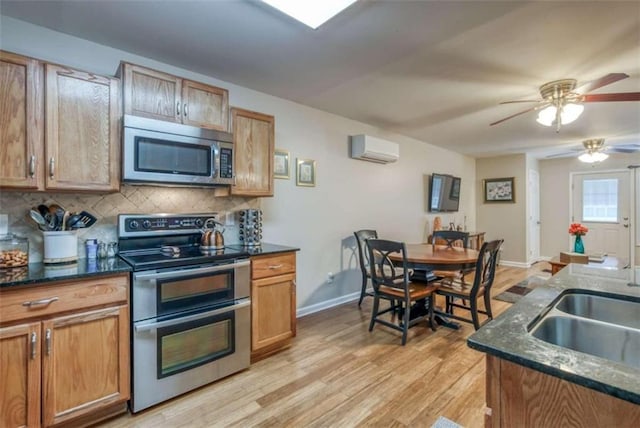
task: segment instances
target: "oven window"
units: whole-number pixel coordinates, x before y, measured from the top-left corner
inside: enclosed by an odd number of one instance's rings
[[[235,312],[231,309],[228,313],[198,320],[158,329],[158,365],[158,379],[164,378],[222,358],[235,352],[235,337],[234,332]]]
[[[183,175],[210,176],[212,168],[211,165],[212,160],[211,147],[207,145],[188,144],[143,137],[135,137],[135,171],[141,171]]]
[[[179,278],[157,282],[157,315],[163,315],[180,311],[222,303],[230,301],[234,299],[234,269],[224,270],[197,276],[190,276],[186,275]]]

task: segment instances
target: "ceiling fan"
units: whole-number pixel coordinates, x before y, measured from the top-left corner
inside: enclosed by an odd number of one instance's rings
[[[577,79],[563,79],[545,83],[540,88],[541,100],[518,100],[501,102],[500,104],[521,103],[538,103],[536,105],[490,124],[492,126],[528,112],[540,110],[537,121],[546,126],[556,125],[556,132],[559,132],[560,126],[572,122],[581,114],[584,107],[581,103],[597,102],[640,101],[640,92],[587,94],[592,91],[629,77],[629,75],[622,73],[611,73],[577,88]]]
[[[631,153],[640,152],[640,143],[623,144],[612,146],[607,146],[604,144],[605,138],[598,138],[596,139],[587,139],[582,142],[582,147],[576,147],[567,152],[546,156],[547,159],[567,157],[575,156],[579,154],[578,158],[584,162],[590,163],[599,162],[607,159],[610,153],[623,153],[627,154]]]

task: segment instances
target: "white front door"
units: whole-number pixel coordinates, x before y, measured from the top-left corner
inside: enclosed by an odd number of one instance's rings
[[[572,175],[572,222],[580,223],[589,228],[589,232],[583,237],[585,253],[590,254],[606,254],[626,261],[630,261],[630,198],[630,171],[620,171],[618,172],[610,172],[576,173]],[[574,238],[570,237],[572,243]]]
[[[539,176],[538,171],[531,169],[529,172],[529,188],[528,192],[529,198],[529,213],[528,217],[529,231],[529,247],[528,262],[532,263],[538,261],[540,257],[540,207],[539,184]]]

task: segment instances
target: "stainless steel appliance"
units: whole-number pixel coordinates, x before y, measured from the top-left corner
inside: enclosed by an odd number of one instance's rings
[[[250,264],[247,252],[242,249],[225,247],[210,252],[200,247],[201,229],[209,219],[216,219],[213,214],[190,214],[120,215],[118,219],[119,256],[133,268],[131,294],[132,342],[132,390],[131,411],[136,412],[155,404],[246,368],[250,365]]]
[[[122,173],[124,182],[143,184],[148,183],[171,185],[205,186],[228,185],[233,184],[233,134],[190,126],[129,115],[125,115],[123,123],[123,164]]]

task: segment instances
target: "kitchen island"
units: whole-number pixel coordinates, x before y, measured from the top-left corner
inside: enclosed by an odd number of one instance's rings
[[[523,298],[500,316],[470,336],[467,343],[472,348],[487,354],[486,426],[537,426],[569,424],[573,426],[640,426],[640,368],[632,364],[624,364],[552,344],[533,336],[529,331],[546,313],[552,303],[568,292],[617,295],[620,299],[640,303],[640,286],[636,285],[640,279],[634,270],[607,270],[587,265],[571,264]],[[632,354],[640,351],[631,349]]]

